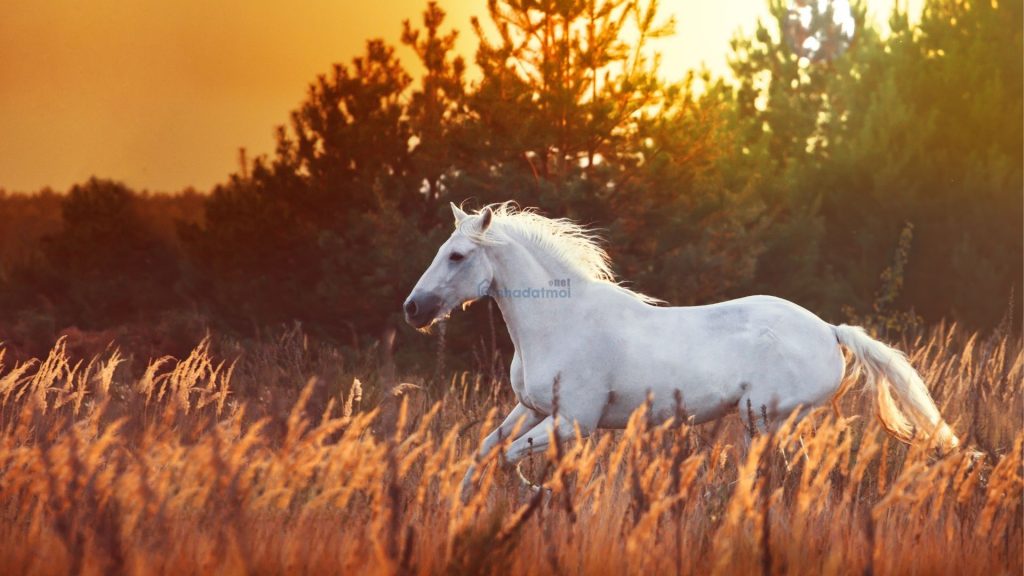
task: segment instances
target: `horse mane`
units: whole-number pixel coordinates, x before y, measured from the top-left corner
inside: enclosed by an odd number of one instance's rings
[[[482,234],[464,231],[470,238],[481,244],[497,244],[502,242],[495,236],[499,233],[513,235],[541,249],[587,279],[608,284],[648,304],[661,304],[661,300],[639,293],[623,286],[615,278],[608,253],[601,245],[603,239],[593,230],[566,218],[550,218],[539,214],[532,209],[520,209],[512,200],[486,206],[476,211],[474,215],[479,215],[488,207],[492,213],[492,225]]]

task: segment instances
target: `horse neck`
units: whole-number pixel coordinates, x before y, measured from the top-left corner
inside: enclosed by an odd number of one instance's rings
[[[517,350],[521,351],[533,345],[544,346],[571,317],[587,293],[587,287],[594,282],[555,257],[520,239],[514,239],[493,247],[494,282],[493,289],[495,298]],[[567,297],[541,298],[503,295],[504,290],[541,289],[562,289],[558,284],[563,281],[567,282]]]

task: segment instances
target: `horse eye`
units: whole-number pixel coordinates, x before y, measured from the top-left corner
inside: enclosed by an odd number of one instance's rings
[[[465,257],[463,254],[456,252],[452,252],[449,257],[450,260],[456,262],[462,261]]]

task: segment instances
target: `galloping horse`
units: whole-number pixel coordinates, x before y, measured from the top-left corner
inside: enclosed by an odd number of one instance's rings
[[[710,305],[686,307],[657,306],[657,301],[623,287],[614,280],[608,256],[588,229],[565,219],[550,219],[504,202],[469,214],[452,204],[456,230],[442,246],[404,304],[407,323],[424,330],[456,309],[484,296],[492,296],[500,309],[515,348],[509,377],[518,402],[502,423],[484,439],[477,457],[482,458],[505,439],[511,440],[505,455],[510,463],[547,447],[551,438],[569,438],[576,427],[585,435],[599,428],[623,428],[634,410],[651,397],[651,417],[657,422],[673,417],[680,399],[695,424],[716,419],[740,407],[752,406],[774,418],[824,403],[837,392],[847,367],[840,346],[846,347],[866,374],[867,385],[877,392],[879,417],[890,434],[906,442],[925,436],[946,450],[960,443],[941,415],[919,375],[900,352],[870,337],[859,327],[830,324],[792,302],[769,296],[752,296]],[[558,385],[558,418],[553,418],[555,381]],[[751,419],[750,410],[740,410],[741,418]],[[472,468],[463,483],[466,489],[471,481]]]

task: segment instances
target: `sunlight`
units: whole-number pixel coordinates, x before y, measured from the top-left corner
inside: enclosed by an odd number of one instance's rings
[[[116,175],[134,186],[171,192],[191,185],[203,188],[221,180],[235,167],[238,147],[245,146],[254,157],[274,150],[273,129],[302,98],[307,84],[336,62],[346,63],[363,50],[365,39],[379,37],[397,45],[405,17],[416,23],[426,2],[419,0],[357,5],[324,0],[293,6],[262,0],[239,12],[230,2],[184,1],[151,9],[129,8],[116,0],[102,0],[85,10],[69,10],[64,2],[36,2],[14,7],[0,23],[0,44],[11,48],[0,61],[0,123],[6,137],[0,144],[0,170],[7,190],[30,190],[49,185],[62,190],[94,173]],[[705,68],[716,77],[729,76],[730,40],[738,33],[751,34],[758,20],[770,21],[767,2],[759,0],[670,0],[661,2],[661,18],[675,20],[675,35],[652,42],[651,50],[661,55],[660,75],[666,80],[682,80],[691,71]],[[448,14],[444,27],[460,30],[455,48],[468,60],[470,78],[478,72],[472,64],[477,43],[469,19],[487,15],[484,0],[442,0],[440,4]],[[869,16],[884,32],[893,0],[868,0]],[[403,64],[416,74],[418,70],[413,53],[399,45],[397,52]],[[915,21],[924,0],[911,0],[906,6]]]

